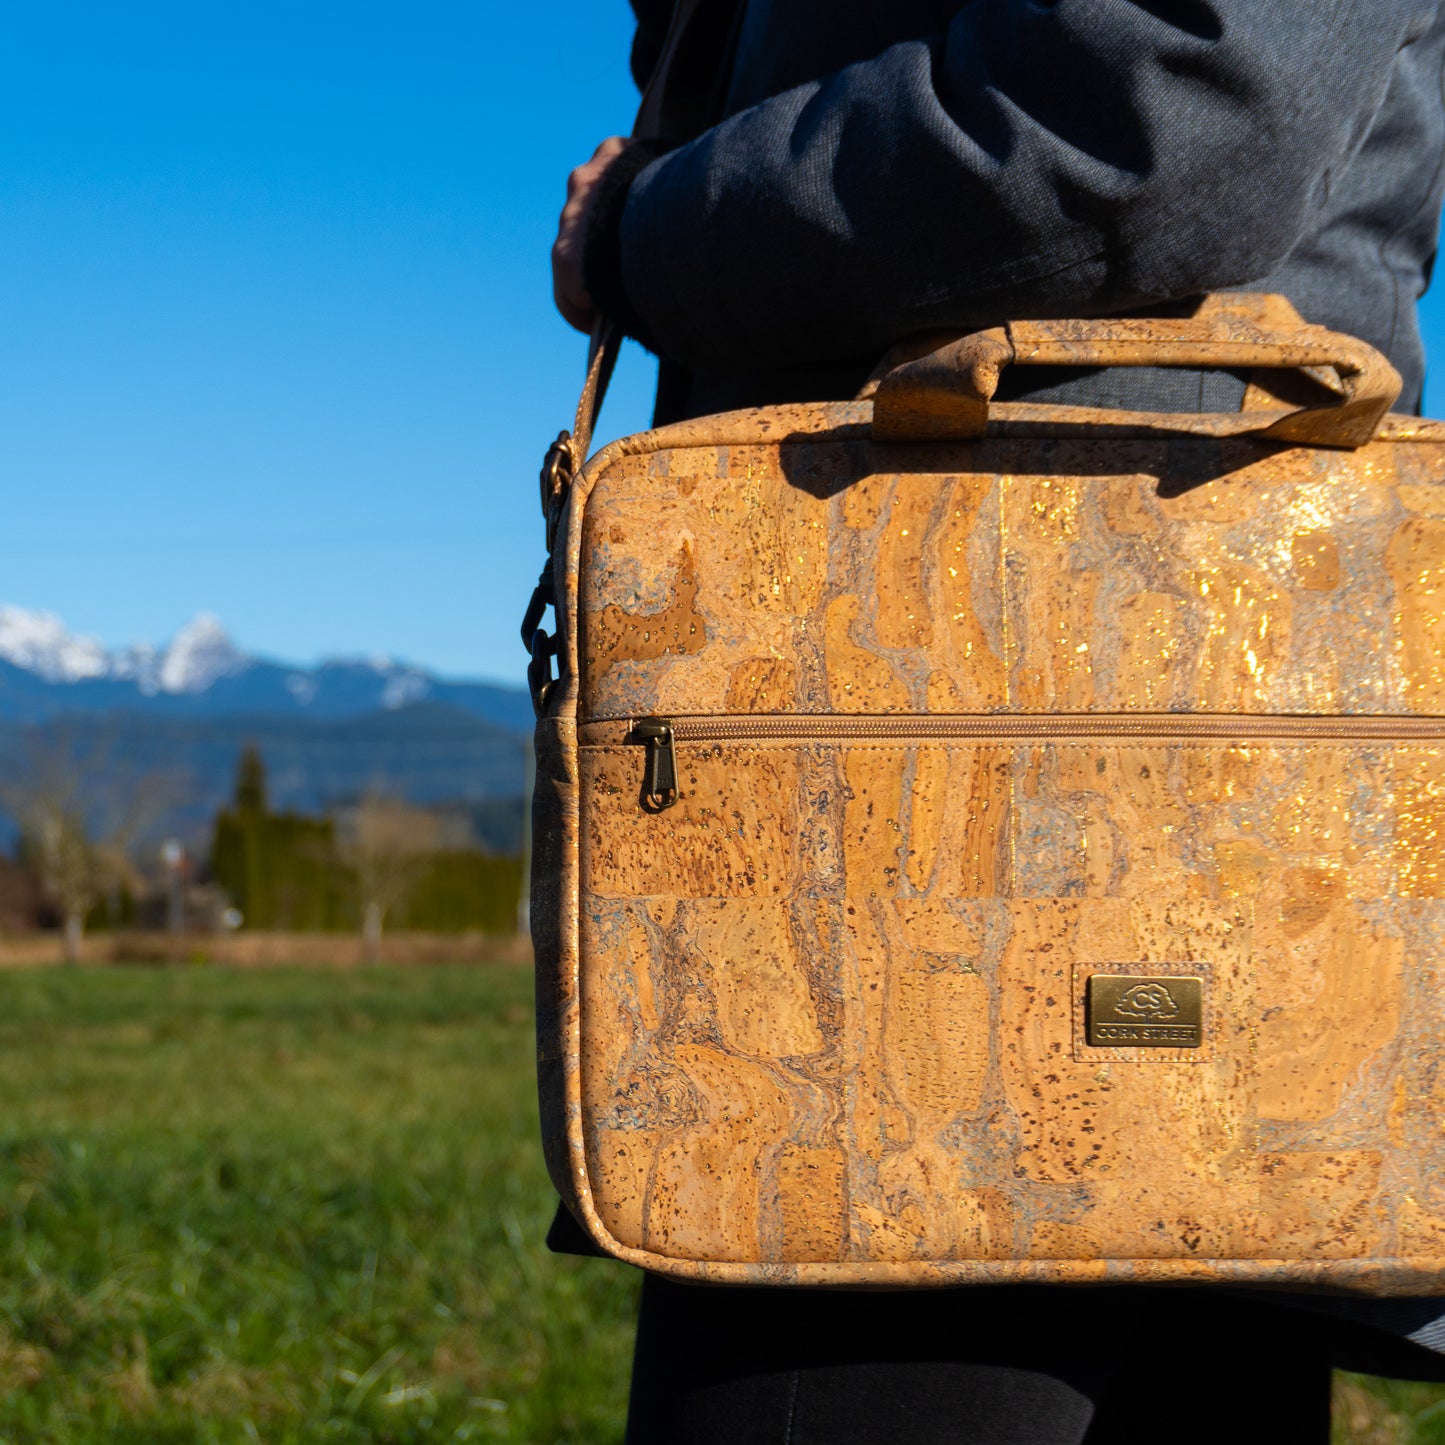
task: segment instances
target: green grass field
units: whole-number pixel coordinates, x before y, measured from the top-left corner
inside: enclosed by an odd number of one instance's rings
[[[345,970],[176,968],[0,971],[0,1443],[502,1441],[612,1445],[621,1439],[635,1277],[621,1266],[549,1256],[541,1244],[553,1202],[538,1155],[531,1075],[530,973],[514,966]],[[1445,1390],[1348,1378],[1339,1383],[1335,1434],[1338,1445],[1445,1445]]]
[[[530,972],[514,967],[352,971],[171,969],[11,970],[0,975],[0,1440],[24,1442],[618,1441],[622,1433],[635,1277],[622,1266],[549,1256],[541,1244],[554,1202],[538,1156],[531,1074]]]

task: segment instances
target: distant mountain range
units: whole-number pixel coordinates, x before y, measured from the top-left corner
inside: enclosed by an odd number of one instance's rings
[[[519,846],[526,739],[533,713],[525,690],[474,681],[441,679],[421,668],[384,657],[296,666],[248,655],[237,648],[216,618],[201,613],[164,645],[108,649],[94,639],[74,634],[53,614],[0,604],[0,772],[22,769],[35,749],[58,746],[78,758],[104,758],[107,769],[152,781],[166,801],[154,828],[201,842],[214,811],[230,797],[238,755],[247,742],[256,744],[266,762],[272,805],[316,813],[376,788],[469,817],[477,840],[505,852]]]
[[[307,668],[251,656],[237,648],[218,619],[202,612],[180,629],[166,645],[107,649],[98,640],[70,632],[55,614],[0,604],[0,722],[32,723],[60,713],[110,713],[118,711],[199,718],[244,715],[336,720],[420,702],[446,704],[513,731],[531,730],[532,710],[525,690],[480,682],[439,679],[424,669],[386,657],[329,660]]]

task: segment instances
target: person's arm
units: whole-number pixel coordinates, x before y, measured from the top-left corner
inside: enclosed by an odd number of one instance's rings
[[[1402,0],[976,0],[959,11],[946,35],[896,45],[874,58],[745,110],[639,171],[608,228],[594,226],[586,265],[596,299],[624,311],[665,356],[696,367],[783,365],[870,354],[919,329],[989,324],[1007,316],[1108,312],[1264,278],[1287,256],[1305,229],[1312,201],[1365,133],[1419,7]]]

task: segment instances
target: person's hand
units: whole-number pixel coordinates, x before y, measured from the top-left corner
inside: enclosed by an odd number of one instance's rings
[[[557,237],[551,252],[554,298],[557,308],[567,322],[581,332],[590,333],[595,317],[595,308],[583,282],[582,269],[583,253],[592,206],[598,183],[608,167],[631,143],[627,138],[613,136],[603,141],[590,160],[569,173],[567,199],[560,216]]]

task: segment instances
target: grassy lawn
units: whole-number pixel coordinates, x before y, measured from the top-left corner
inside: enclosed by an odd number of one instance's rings
[[[1412,1382],[1388,1381],[1343,1374],[1337,1375],[1333,1411],[1333,1445],[1438,1445],[1445,1440],[1445,1387]]]
[[[538,1157],[531,1083],[530,972],[519,968],[433,967],[343,972],[282,969],[6,970],[0,977],[0,1441],[25,1442],[619,1441],[622,1430],[635,1277],[620,1265],[550,1257],[541,1244],[554,1202]]]
[[[548,1256],[541,1243],[553,1204],[535,1143],[529,972],[516,966],[242,970],[175,967],[164,969],[0,970],[0,1443],[495,1441],[611,1445],[621,1439],[635,1277],[620,1266]],[[1445,1445],[1445,1389],[1340,1377],[1336,1414],[1336,1445]]]

